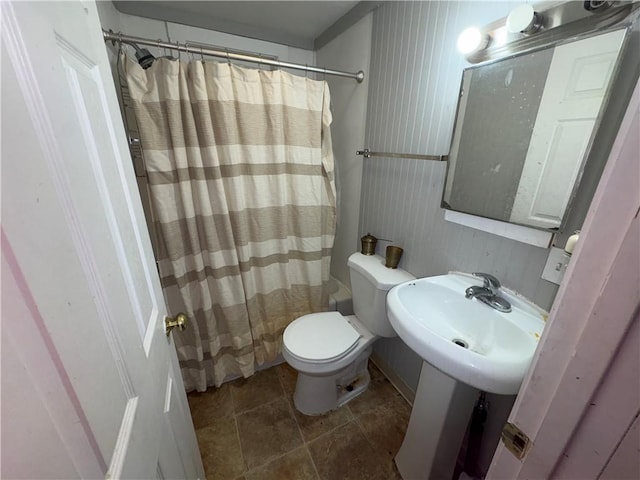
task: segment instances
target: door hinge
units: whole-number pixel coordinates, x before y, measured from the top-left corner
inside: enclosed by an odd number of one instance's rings
[[[514,424],[506,423],[502,430],[501,439],[505,446],[514,456],[520,460],[526,455],[532,443],[528,436]]]

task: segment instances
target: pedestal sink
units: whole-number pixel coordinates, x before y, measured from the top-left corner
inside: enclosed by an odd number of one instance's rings
[[[459,449],[479,391],[508,395],[516,394],[532,358],[544,326],[546,312],[514,293],[501,289],[499,294],[511,303],[512,312],[502,313],[475,299],[465,298],[465,290],[472,285],[482,285],[482,280],[469,274],[451,273],[446,275],[413,280],[394,287],[387,296],[387,311],[390,322],[402,340],[424,360],[423,366],[409,425],[403,444],[396,458],[396,463],[401,474],[407,480],[451,478]]]

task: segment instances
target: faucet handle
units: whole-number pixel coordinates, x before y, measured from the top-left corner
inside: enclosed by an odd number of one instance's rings
[[[493,291],[497,291],[501,286],[500,282],[496,277],[490,274],[479,272],[474,272],[473,275],[479,277],[483,278],[485,287],[490,289]]]

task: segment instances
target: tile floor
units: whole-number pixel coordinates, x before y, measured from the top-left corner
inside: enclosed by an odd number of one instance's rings
[[[304,416],[295,410],[292,396],[295,388],[296,372],[285,363],[256,374],[248,379],[240,379],[225,384],[219,389],[212,388],[204,393],[191,393],[188,397],[206,473],[208,480],[393,480],[400,479],[393,461],[404,437],[410,414],[410,407],[378,369],[370,362],[371,383],[368,390],[345,406],[326,415],[314,417]]]

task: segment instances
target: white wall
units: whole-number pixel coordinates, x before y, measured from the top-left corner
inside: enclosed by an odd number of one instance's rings
[[[276,56],[283,61],[311,65],[315,63],[315,56],[313,51],[283,45],[190,26],[129,15],[118,12],[111,1],[98,1],[98,11],[103,28],[121,32],[125,34],[154,39],[184,43],[189,42],[197,42]],[[144,47],[149,49],[152,54],[161,56],[169,53],[154,47]],[[301,71],[292,71],[291,73],[302,75]],[[187,54],[181,53],[182,58],[186,60]],[[193,57],[198,59],[198,54]],[[173,55],[178,56],[174,51]]]
[[[359,84],[353,80],[337,77],[326,77],[330,87],[333,120],[332,129],[332,137],[337,176],[338,196],[338,223],[332,257],[331,274],[345,284],[350,286],[349,271],[347,265],[348,256],[359,249],[358,223],[359,216],[363,158],[355,154],[356,150],[362,149],[364,145],[371,39],[373,13],[370,13],[344,32],[316,52],[317,65],[354,72],[361,70],[365,72],[365,80]]]

